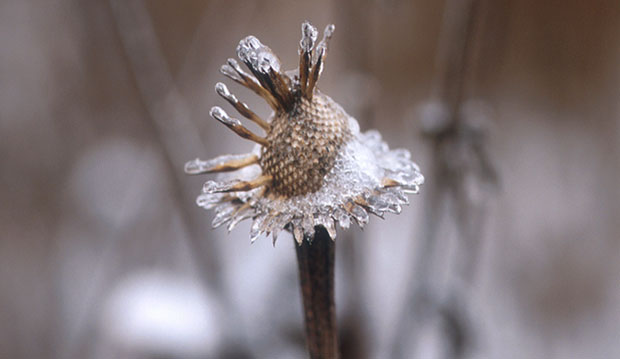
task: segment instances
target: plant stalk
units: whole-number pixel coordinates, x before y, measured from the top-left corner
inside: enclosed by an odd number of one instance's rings
[[[305,238],[301,245],[296,245],[296,249],[298,261],[301,292],[304,310],[306,337],[306,344],[311,359],[339,359],[334,293],[335,243],[323,227],[316,226],[314,238]]]

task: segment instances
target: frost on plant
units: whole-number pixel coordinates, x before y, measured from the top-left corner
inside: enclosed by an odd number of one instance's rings
[[[358,123],[335,102],[316,87],[327,53],[328,44],[334,30],[334,25],[327,26],[321,39],[317,44],[318,30],[306,22],[302,24],[302,37],[299,48],[300,59],[298,69],[284,72],[276,55],[252,35],[241,40],[237,48],[237,56],[249,68],[250,74],[244,71],[236,60],[230,58],[220,70],[224,75],[255,92],[269,104],[274,111],[267,121],[260,118],[244,103],[238,100],[222,82],[215,85],[216,92],[234,107],[241,115],[257,124],[267,133],[263,137],[250,131],[237,119],[231,117],[219,107],[212,107],[211,116],[241,136],[258,144],[251,153],[239,155],[225,155],[206,161],[198,159],[189,162],[184,166],[187,174],[234,172],[206,182],[197,200],[198,205],[207,209],[215,208],[214,227],[226,224],[229,230],[245,219],[253,219],[250,235],[252,242],[262,234],[272,235],[274,244],[281,230],[291,231],[299,244],[306,237],[312,239],[315,226],[324,226],[333,240],[336,236],[336,224],[347,229],[352,221],[363,227],[369,221],[369,213],[382,217],[387,212],[400,213],[402,206],[408,203],[407,194],[417,194],[424,180],[417,165],[411,161],[409,151],[402,149],[390,150],[377,131],[360,132]]]

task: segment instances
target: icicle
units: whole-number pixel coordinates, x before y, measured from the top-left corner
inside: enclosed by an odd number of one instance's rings
[[[326,229],[332,240],[335,240],[337,234],[335,229],[334,222],[332,218],[326,215],[319,215],[315,221],[317,225],[321,225],[322,226]]]
[[[254,243],[263,232],[263,225],[265,221],[268,216],[267,214],[262,214],[255,218],[250,231],[250,237],[251,243]]]
[[[216,228],[230,220],[233,214],[235,209],[233,206],[229,206],[218,212],[212,222],[212,228]]]
[[[333,213],[333,217],[339,224],[341,228],[346,229],[350,227],[350,216],[347,212],[340,208],[336,208]]]
[[[360,227],[362,227],[369,222],[369,217],[367,211],[362,207],[356,204],[352,204],[352,206],[350,210],[351,215],[354,217]]]

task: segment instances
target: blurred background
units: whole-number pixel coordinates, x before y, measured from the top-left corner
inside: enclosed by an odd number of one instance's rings
[[[620,358],[620,3],[616,0],[575,1],[491,0],[262,1],[68,0],[40,1],[2,0],[0,12],[0,358],[305,358],[302,316],[293,239],[282,234],[274,248],[266,237],[250,245],[248,223],[227,234],[225,229],[210,230],[213,213],[199,209],[194,202],[206,178],[184,176],[184,161],[249,151],[253,147],[207,116],[210,107],[224,104],[213,91],[221,64],[234,55],[238,40],[252,33],[278,53],[285,67],[296,68],[301,21],[309,20],[320,29],[331,22],[337,26],[320,87],[359,120],[362,130],[378,128],[390,146],[408,148],[428,180],[401,215],[373,218],[364,230],[338,231],[336,292],[343,358]],[[240,98],[266,119],[270,110],[256,96],[228,82]]]

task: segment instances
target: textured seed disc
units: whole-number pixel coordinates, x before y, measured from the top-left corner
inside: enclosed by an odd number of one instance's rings
[[[275,114],[271,123],[272,127],[267,137],[269,145],[263,147],[260,162],[263,172],[272,176],[273,180],[269,191],[274,194],[289,197],[315,192],[321,188],[325,175],[331,170],[339,150],[351,135],[348,126],[348,117],[340,107],[330,98],[316,91],[311,102],[301,96],[290,112],[283,112]]]

